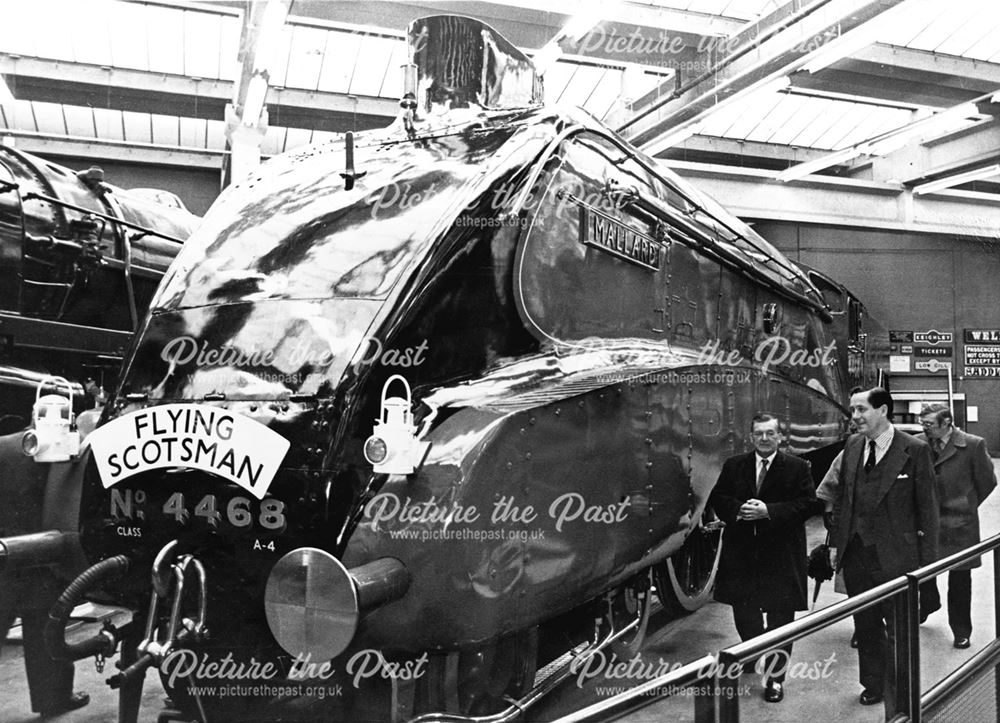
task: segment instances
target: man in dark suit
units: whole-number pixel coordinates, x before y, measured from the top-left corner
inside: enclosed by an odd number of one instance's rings
[[[924,432],[916,438],[928,442],[932,449],[940,513],[939,557],[947,557],[980,542],[978,507],[998,484],[985,440],[954,427],[950,408],[943,403],[924,406],[920,417]],[[954,638],[954,647],[962,649],[970,647],[971,627],[971,570],[982,563],[977,559],[957,569],[950,570],[948,578],[948,619]],[[921,619],[942,606],[935,578],[921,586]]]
[[[842,462],[835,489],[827,490],[822,486],[817,493],[820,498],[832,501],[832,514],[826,517],[832,533],[831,543],[838,551],[837,569],[842,568],[848,595],[856,595],[937,559],[938,509],[930,450],[925,443],[895,429],[891,423],[892,397],[886,390],[878,387],[852,395],[850,405],[852,420],[859,433],[849,438],[843,451]],[[855,615],[858,644],[860,681],[863,687],[859,702],[868,706],[885,700],[886,720],[896,714],[893,661],[894,635],[892,605],[887,603],[880,607],[870,608]]]
[[[715,600],[732,605],[735,625],[743,641],[793,621],[795,610],[807,610],[806,548],[804,523],[813,511],[816,498],[809,463],[797,457],[777,451],[781,439],[778,419],[770,414],[757,414],[751,420],[751,439],[755,451],[727,459],[709,501],[713,510],[726,525],[715,591]],[[783,700],[783,684],[792,646],[790,642],[778,653],[773,653],[762,660],[766,681],[764,697],[769,703]]]

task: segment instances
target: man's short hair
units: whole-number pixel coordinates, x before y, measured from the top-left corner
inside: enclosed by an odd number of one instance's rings
[[[939,425],[946,421],[950,424],[954,423],[951,410],[948,405],[941,403],[932,403],[924,406],[920,413],[920,417],[934,415],[935,420]]]
[[[766,423],[773,420],[778,422],[779,429],[780,427],[780,420],[776,415],[766,412],[758,412],[751,418],[750,429],[752,430],[754,425],[760,423]]]
[[[890,393],[882,387],[875,387],[867,391],[867,400],[871,407],[875,409],[885,405],[887,409],[887,418],[891,421],[893,414],[893,399]]]

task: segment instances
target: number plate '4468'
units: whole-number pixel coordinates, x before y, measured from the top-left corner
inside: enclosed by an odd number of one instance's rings
[[[285,503],[275,498],[266,498],[258,502],[242,496],[234,497],[220,505],[215,494],[206,494],[193,504],[180,492],[172,493],[161,506],[151,505],[144,490],[111,489],[110,516],[117,520],[147,520],[150,508],[157,514],[173,519],[176,523],[183,525],[200,520],[217,529],[221,521],[235,528],[260,529],[270,532],[281,532],[286,528]]]

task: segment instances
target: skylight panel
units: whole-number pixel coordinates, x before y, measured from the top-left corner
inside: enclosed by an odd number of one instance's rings
[[[94,108],[93,112],[97,138],[115,141],[125,141],[122,117],[122,112],[119,110],[100,108]]]
[[[347,94],[359,55],[361,44],[361,35],[353,32],[331,31],[327,36],[318,90]]]
[[[134,143],[152,143],[152,138],[151,120],[149,113],[141,113],[129,111],[123,111],[123,121],[125,132],[125,140]]]
[[[150,117],[152,128],[152,142],[159,145],[167,145],[174,146],[179,145],[179,118],[176,116],[171,116],[159,114],[151,114]]]
[[[391,39],[369,35],[362,37],[360,62],[355,65],[354,72],[349,91],[352,94],[371,96],[376,96],[382,86],[389,61],[393,54],[395,41]]]
[[[326,46],[326,37],[329,31],[300,25],[292,25],[292,46],[294,50],[289,60],[286,82],[286,87],[316,90],[319,83]]]
[[[114,13],[108,16],[108,31],[111,48],[111,66],[116,67],[148,71],[148,56],[145,32],[146,6],[133,3],[119,3]]]
[[[180,145],[184,147],[193,148],[206,148],[207,136],[207,121],[203,119],[181,117],[179,120],[180,124]]]
[[[184,73],[183,44],[183,13],[173,9],[146,5],[146,39],[149,61],[149,70],[179,75]]]
[[[62,108],[66,126],[66,132],[71,136],[95,138],[96,132],[93,110],[89,107],[63,105]]]
[[[216,79],[220,76],[220,58],[218,45],[221,29],[221,16],[197,11],[183,11],[183,59],[184,73],[189,76]]]

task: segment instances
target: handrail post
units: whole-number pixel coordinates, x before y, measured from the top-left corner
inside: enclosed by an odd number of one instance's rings
[[[903,650],[906,656],[906,675],[896,677],[904,685],[898,690],[897,701],[901,704],[899,708],[907,715],[912,723],[920,723],[921,719],[920,699],[921,695],[919,629],[919,604],[920,580],[915,575],[908,573],[904,613],[904,624],[900,628],[897,614],[897,641],[902,636],[905,640]]]
[[[712,678],[700,678],[696,683],[697,687],[694,703],[694,719],[695,723],[717,723],[716,708],[716,691],[715,693],[716,680]]]
[[[1000,638],[1000,547],[993,548],[993,575],[994,597],[994,610],[995,638]],[[996,702],[995,713],[1000,714],[1000,662],[995,667],[994,675],[995,679],[995,683],[994,687],[996,698]]]
[[[732,674],[737,670],[737,658],[730,652],[724,650],[719,653],[717,670],[715,672],[715,691],[718,695],[719,703],[719,723],[739,723],[739,710],[738,687],[741,676]]]

